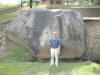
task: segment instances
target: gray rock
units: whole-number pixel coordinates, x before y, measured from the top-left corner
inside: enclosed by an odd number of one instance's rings
[[[84,55],[93,60],[96,59],[94,60],[100,60],[100,20],[87,20],[86,22],[85,20],[86,30],[86,40],[87,38],[86,42],[87,46],[86,55]],[[95,59],[93,59],[93,58],[94,58]]]
[[[6,25],[6,31],[17,35],[20,39],[25,41],[28,46],[34,51],[36,57],[41,58],[49,58],[50,56],[50,47],[48,45],[49,39],[52,38],[52,34],[55,30],[57,32],[57,36],[60,40],[62,45],[60,57],[63,58],[80,58],[85,52],[85,33],[84,28],[85,30],[84,23],[80,14],[74,11],[70,10],[53,9],[47,9],[33,8],[24,12],[14,19],[13,21]]]

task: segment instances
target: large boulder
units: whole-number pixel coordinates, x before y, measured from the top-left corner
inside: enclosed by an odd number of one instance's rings
[[[22,40],[32,49],[35,54],[36,57],[39,58],[50,58],[50,48],[48,44],[50,38],[52,38],[52,34],[55,30],[57,32],[57,36],[60,40],[62,45],[60,57],[63,58],[79,58],[83,56],[85,52],[85,33],[84,29],[85,29],[83,20],[80,14],[74,11],[70,10],[52,9],[47,9],[33,8],[24,12],[14,19],[13,21],[6,25],[6,32],[12,33],[18,36]]]

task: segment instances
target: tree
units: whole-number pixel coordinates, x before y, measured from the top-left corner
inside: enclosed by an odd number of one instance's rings
[[[23,1],[21,0],[21,7],[23,7]]]
[[[67,0],[67,5],[69,5],[69,0]]]
[[[69,0],[64,0],[64,2],[62,2],[66,5],[69,5]]]
[[[53,0],[50,0],[50,4],[53,4]]]
[[[32,0],[30,0],[30,8],[32,8]]]

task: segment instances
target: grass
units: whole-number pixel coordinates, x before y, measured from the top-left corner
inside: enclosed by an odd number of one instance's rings
[[[0,75],[99,75],[100,73],[100,65],[96,64],[97,63],[87,62],[79,62],[75,63],[73,62],[69,63],[67,62],[59,63],[59,66],[57,67],[53,66],[51,67],[49,66],[49,62],[42,63],[38,62],[18,62],[4,63],[3,62],[1,63],[0,64],[2,72],[0,72],[1,73]],[[12,71],[13,69],[13,73]],[[4,71],[5,70],[7,71]]]
[[[20,7],[17,6],[13,6],[15,7],[0,7],[0,30],[4,24],[10,21],[16,17],[18,15],[16,14],[10,14],[11,9],[12,10],[14,10]]]
[[[12,20],[16,15],[12,15],[2,14],[4,15],[0,15],[1,19],[0,17],[0,25],[1,25]]]
[[[78,73],[84,75],[99,75],[100,73],[100,65],[99,65],[95,63],[92,63],[88,65],[82,65],[79,67],[74,68],[72,71],[73,75],[77,75]]]

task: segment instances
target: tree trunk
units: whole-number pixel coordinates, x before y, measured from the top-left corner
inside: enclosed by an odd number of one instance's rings
[[[50,4],[53,4],[53,0],[50,0]]]
[[[23,1],[21,0],[21,7],[23,7]]]
[[[69,1],[67,0],[67,5],[69,5]]]
[[[32,8],[32,0],[30,0],[30,8]]]

